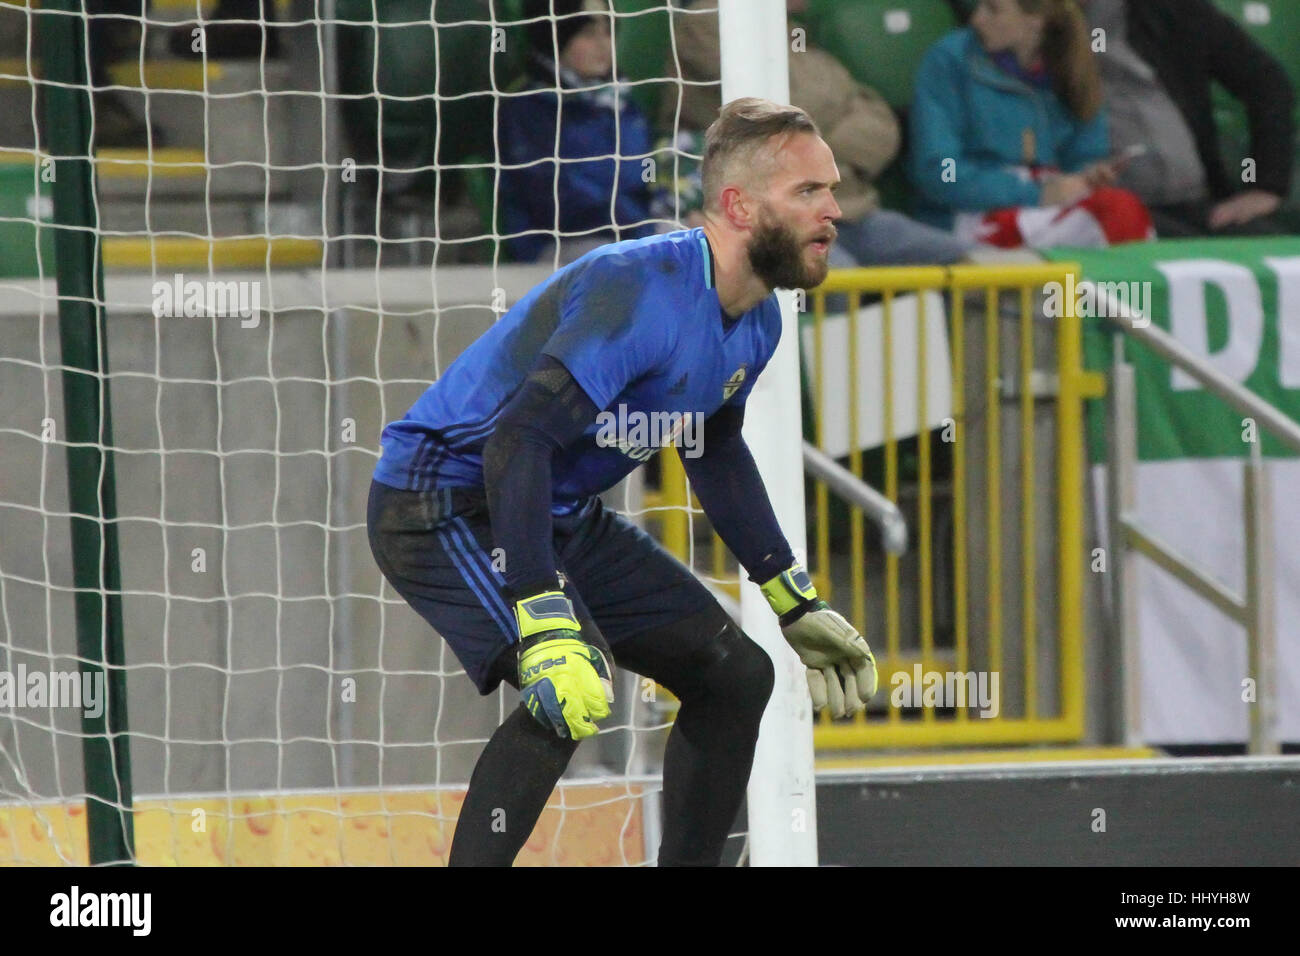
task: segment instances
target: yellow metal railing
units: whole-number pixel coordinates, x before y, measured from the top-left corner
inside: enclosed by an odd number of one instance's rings
[[[825,412],[835,402],[847,402],[848,469],[861,479],[865,471],[858,416],[863,397],[877,396],[883,427],[883,493],[896,504],[904,490],[897,429],[899,385],[911,375],[893,362],[901,322],[915,321],[916,447],[914,478],[907,490],[914,572],[905,576],[901,557],[868,547],[862,512],[849,510],[847,551],[834,575],[831,493],[823,482],[814,482],[815,528],[810,571],[819,590],[873,641],[882,681],[870,713],[838,722],[824,715],[814,731],[819,750],[1079,741],[1084,734],[1082,400],[1090,385],[1082,370],[1079,322],[1070,301],[1056,323],[1054,370],[1036,368],[1036,292],[1079,268],[1060,263],[1021,266],[836,270],[811,294],[810,345],[803,355],[816,422],[815,444],[826,449]],[[947,293],[949,308],[944,333],[951,363],[951,402],[943,439],[951,444],[951,555],[951,594],[936,592],[936,464],[931,446],[930,369],[935,361],[927,334],[926,293]],[[903,708],[890,702],[898,673],[912,678],[919,663],[923,672],[996,673],[1002,676],[998,717],[983,718],[971,708]],[[718,581],[737,581],[736,569],[716,535],[703,554],[693,549],[686,479],[675,454],[661,454],[661,530],[666,547]],[[847,390],[837,394],[820,365],[826,349],[826,301],[830,294],[847,298]],[[1055,384],[1055,489],[1040,488],[1034,476],[1044,450],[1035,447],[1036,403],[1044,380]],[[983,382],[967,383],[968,331],[980,322],[967,314],[968,296],[983,304]],[[972,425],[967,398],[982,398],[983,469],[970,470]],[[879,338],[866,345],[858,328],[863,295],[879,296]],[[1048,714],[1039,694],[1040,655],[1047,655],[1056,669],[1057,702]],[[1018,431],[1018,482],[1004,483],[1003,438],[1007,425]],[[860,371],[865,348],[879,348],[880,382],[863,381]],[[952,614],[944,646],[936,645],[936,609],[941,598]],[[1054,538],[1055,577],[1038,574],[1040,551],[1048,538]],[[983,508],[984,540],[971,541],[972,508]],[[883,583],[883,595],[868,594],[869,564]],[[1004,320],[1000,305],[1018,299],[1018,316]],[[971,588],[982,590],[983,615],[972,611]],[[836,595],[834,577],[847,578],[848,595]],[[1004,554],[1015,562],[1019,586],[1009,577]],[[912,305],[905,319],[897,315],[902,296]],[[1015,382],[1015,399],[1003,397],[1006,382]],[[1018,527],[1005,527],[1007,513],[1019,515]],[[904,599],[917,602],[905,622]],[[1035,517],[1050,512],[1050,530]],[[1020,667],[1009,675],[1006,664],[1014,660]],[[1054,606],[1053,621],[1039,613]],[[1017,341],[1003,343],[1008,330]],[[1001,408],[1014,400],[1015,412]]]

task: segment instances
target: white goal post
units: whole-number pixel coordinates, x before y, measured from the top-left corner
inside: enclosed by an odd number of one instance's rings
[[[742,581],[742,624],[746,632],[769,652],[777,669],[774,690],[762,723],[748,794],[751,858],[755,865],[817,865],[817,848],[811,704],[803,665],[788,644],[756,584]],[[802,427],[797,318],[791,292],[781,292],[783,327],[780,346],[748,400],[744,435],[761,473],[781,525],[797,555],[806,550],[802,448]],[[788,58],[790,49],[784,0],[719,0],[723,102],[744,96],[757,96],[783,103],[789,100]]]

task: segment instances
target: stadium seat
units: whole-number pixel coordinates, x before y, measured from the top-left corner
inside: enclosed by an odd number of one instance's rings
[[[40,180],[33,152],[0,153],[0,278],[27,277],[42,273],[48,277],[55,273],[54,242],[55,229],[48,225],[39,232],[39,260],[36,225],[37,220],[49,222],[53,215],[51,186]]]
[[[900,115],[904,140],[899,159],[876,180],[883,207],[908,212],[912,206],[912,194],[901,158],[906,154],[906,112],[912,98],[915,70],[929,46],[961,24],[949,0],[811,0],[803,18],[808,30],[808,42],[836,56],[860,82],[878,91]]]
[[[653,122],[658,113],[660,99],[670,87],[664,76],[664,65],[671,50],[671,31],[666,0],[614,0],[614,8],[618,16],[614,25],[618,71],[625,79],[638,83],[632,89],[630,95]],[[658,78],[656,83],[636,82]]]
[[[904,109],[910,104],[916,68],[925,52],[934,42],[959,25],[948,0],[811,0],[805,18],[809,32],[808,41],[836,56],[859,81],[878,90],[895,109]]]
[[[389,0],[375,7],[370,0],[338,0],[338,71],[340,92],[367,98],[342,101],[343,122],[359,162],[376,162],[381,146],[387,170],[460,163],[469,155],[493,153],[493,84],[502,89],[517,77],[522,43],[507,35],[506,49],[491,59],[481,54],[493,48],[493,37],[483,4],[474,0],[437,0],[438,46],[434,48],[433,0]],[[455,135],[436,136],[438,118],[444,131],[455,130]],[[379,24],[373,26],[374,10],[379,9]],[[382,110],[377,94],[383,94]]]

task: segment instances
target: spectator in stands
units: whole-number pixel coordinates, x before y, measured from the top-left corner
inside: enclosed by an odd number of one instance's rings
[[[1272,216],[1289,194],[1295,145],[1294,93],[1284,69],[1238,25],[1206,0],[1088,0],[1086,10],[1091,26],[1105,31],[1106,48],[1097,58],[1111,120],[1111,137],[1115,150],[1146,149],[1121,174],[1120,183],[1136,192],[1148,205],[1161,236],[1280,234],[1288,230]],[[1251,138],[1249,156],[1255,160],[1254,182],[1244,182],[1224,169],[1211,104],[1211,81],[1217,81],[1244,104],[1249,117]]]
[[[623,89],[616,97],[617,78],[612,75],[613,54],[607,0],[528,0],[525,15],[536,20],[528,25],[530,52],[527,94],[505,96],[500,105],[498,134],[502,211],[508,253],[520,262],[555,258],[559,232],[558,261],[565,263],[606,242],[653,234],[649,213],[649,186],[643,178],[643,160],[651,151],[650,122]]]
[[[810,46],[789,55],[790,103],[809,112],[834,154],[842,182],[835,195],[844,217],[836,223],[839,233],[829,255],[833,266],[901,264],[947,264],[963,259],[974,243],[881,207],[873,182],[897,156],[900,142],[899,124],[890,107],[878,93],[856,82],[848,70],[831,55]],[[680,77],[680,113],[678,97],[664,97],[659,121],[660,127],[673,133],[676,147],[688,150],[714,120],[721,105],[720,72],[720,43],[716,0],[700,0],[674,15],[675,55],[670,52],[665,75]],[[806,0],[788,0],[787,8],[792,15],[802,12]],[[684,218],[691,211],[689,204],[679,212]]]
[[[1100,83],[1083,14],[1075,0],[980,0],[968,27],[951,32],[927,52],[918,72],[911,114],[912,134],[911,175],[932,222],[953,228],[957,235],[1003,247],[1100,246],[1154,237],[1150,216],[1137,195],[1113,186],[1120,162],[1112,162]]]

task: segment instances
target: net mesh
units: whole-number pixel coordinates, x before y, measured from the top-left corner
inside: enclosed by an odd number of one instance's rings
[[[100,413],[111,422],[117,517],[136,854],[140,863],[428,864],[445,861],[460,800],[479,750],[518,697],[480,699],[448,648],[381,578],[365,539],[365,499],[383,424],[398,417],[471,341],[549,271],[609,231],[559,218],[574,131],[553,123],[544,160],[510,162],[502,108],[544,82],[527,50],[539,24],[559,39],[565,18],[529,17],[525,4],[466,0],[209,3],[101,1],[74,15],[83,38],[94,144],[93,231],[101,261],[109,362]],[[42,101],[50,92],[37,35],[47,7],[0,4],[0,290],[0,863],[86,863],[82,715],[104,705],[107,688],[80,678],[68,495],[68,412],[63,402],[52,194],[66,158],[51,154]],[[619,184],[643,183],[641,212],[626,215],[611,188],[606,219],[626,234],[676,228],[689,217],[699,136],[681,125],[674,19],[666,2],[620,1],[613,6],[614,69],[628,81],[597,83],[579,94],[617,116],[612,143],[581,155],[613,162]],[[581,748],[520,862],[638,864],[654,858],[659,760],[675,704],[662,688],[623,673],[614,717],[597,740]],[[657,532],[669,519],[685,523],[684,546],[701,569],[715,566],[698,514],[652,474],[616,489],[610,503]],[[551,181],[551,220],[515,229],[506,192],[537,172]],[[542,239],[537,262],[519,262],[518,239]],[[566,84],[552,61],[551,89]],[[103,577],[92,594],[108,606]]]

